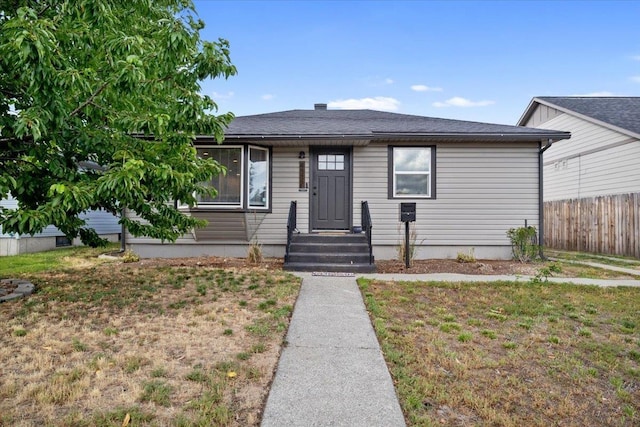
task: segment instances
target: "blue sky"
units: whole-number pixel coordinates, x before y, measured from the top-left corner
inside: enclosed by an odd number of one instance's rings
[[[227,80],[214,80],[203,83],[203,92],[213,97],[222,112],[231,111],[238,116],[294,109],[312,109],[314,103],[328,103],[330,108],[367,108],[410,114],[515,125],[533,96],[599,95],[604,96],[640,96],[640,1],[634,1],[552,1],[402,2],[380,1],[195,1],[196,9],[207,25],[202,36],[210,41],[222,37],[230,41],[232,60],[239,74]]]

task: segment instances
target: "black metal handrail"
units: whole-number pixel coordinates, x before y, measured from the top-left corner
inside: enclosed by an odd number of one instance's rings
[[[285,262],[289,261],[289,255],[292,238],[294,232],[297,228],[297,201],[291,201],[288,217],[287,226],[287,242],[285,252]]]
[[[366,236],[369,249],[369,264],[373,264],[374,258],[373,260],[372,237],[372,221],[367,201],[361,201],[361,223],[362,229]]]

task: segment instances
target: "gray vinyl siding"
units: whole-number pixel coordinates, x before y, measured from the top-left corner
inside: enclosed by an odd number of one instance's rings
[[[87,225],[95,229],[99,235],[116,234],[121,233],[121,227],[118,223],[118,217],[115,216],[105,211],[90,211],[80,215],[80,219],[87,219]],[[51,237],[62,236],[63,234],[60,230],[53,226],[47,226],[42,232],[35,235],[33,237]],[[0,202],[0,205],[6,208],[17,208],[17,201],[11,197]],[[1,231],[0,236],[5,237],[10,235]],[[26,237],[32,237],[28,235]]]
[[[530,225],[538,226],[538,143],[442,143],[436,145],[436,199],[388,199],[388,146],[397,144],[377,143],[353,148],[353,210],[352,225],[361,225],[361,201],[368,201],[373,223],[373,245],[393,249],[403,237],[403,227],[398,218],[399,204],[404,201],[417,202],[416,242],[425,246],[461,248],[480,247],[497,247],[502,255],[510,250],[506,233],[509,228],[523,226],[526,219]],[[248,230],[257,229],[254,238],[265,247],[279,248],[272,256],[284,255],[287,218],[291,201],[297,201],[297,227],[301,233],[309,233],[309,191],[300,191],[298,171],[300,147],[273,147],[272,212],[259,215],[245,213],[244,221]],[[192,253],[222,253],[231,245],[246,245],[247,240],[231,239],[224,241],[219,239],[205,240],[205,232],[196,240],[192,234],[183,236],[177,243],[203,245],[201,250]],[[135,248],[136,244],[159,244],[159,240],[129,237],[127,242]],[[306,153],[305,179],[309,183],[309,148],[302,148]],[[413,145],[434,146],[433,142]],[[457,248],[445,256],[455,256]],[[216,213],[212,211],[211,220],[215,219]],[[398,145],[406,146],[413,144],[403,143]]]
[[[479,246],[508,245],[506,232],[509,228],[523,225],[526,218],[530,225],[537,226],[538,218],[537,144],[507,143],[494,144],[480,143],[448,143],[436,145],[436,176],[437,198],[433,200],[409,199],[405,201],[417,202],[416,241],[429,245]],[[404,200],[387,198],[387,144],[373,144],[367,147],[354,147],[354,200],[356,204],[354,222],[359,223],[359,201],[368,200],[374,227],[374,245],[397,245],[402,238],[404,231],[398,217],[399,204]]]
[[[562,114],[540,125],[541,128],[558,129],[572,132],[572,139],[555,143],[544,155],[544,201],[559,200],[617,194],[640,192],[640,170],[637,166],[637,161],[640,157],[640,140],[602,126],[568,114]]]
[[[555,108],[544,105],[539,104],[538,106],[527,122],[524,126],[529,127],[538,127],[542,128],[542,124],[564,113],[563,112]]]
[[[298,156],[300,151],[305,151],[305,174],[306,182],[309,182],[309,148],[291,147],[274,147],[272,158],[273,163],[272,192],[272,212],[264,218],[255,236],[262,244],[286,244],[286,228],[289,210],[291,201],[297,201],[297,227],[301,233],[309,233],[309,191],[299,191],[299,160]]]
[[[290,203],[297,200],[297,212],[298,228],[304,233],[308,232],[309,214],[309,192],[299,190],[299,151],[305,151],[306,180],[309,181],[308,149],[297,147],[274,147],[272,154],[272,189],[271,213],[255,212],[238,212],[208,211],[204,209],[192,214],[200,218],[206,219],[209,223],[206,228],[196,230],[179,238],[175,243],[191,243],[224,244],[229,243],[242,244],[254,239],[265,245],[286,245],[286,227]],[[160,244],[160,240],[143,237],[135,237],[127,233],[127,242],[134,245],[138,243],[153,244]],[[133,219],[140,219],[132,212],[128,212],[128,216]],[[241,225],[246,231],[240,230]]]

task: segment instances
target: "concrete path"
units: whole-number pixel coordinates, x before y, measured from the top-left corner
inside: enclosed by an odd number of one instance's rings
[[[533,276],[505,275],[472,275],[452,273],[416,274],[410,274],[398,273],[396,274],[358,274],[358,277],[375,278],[375,279],[395,281],[438,281],[461,282],[480,282],[507,281],[528,282]],[[556,283],[571,283],[579,285],[591,285],[605,287],[627,286],[632,287],[640,287],[640,280],[626,279],[599,279],[577,278],[549,277],[547,282]]]
[[[386,427],[405,426],[404,418],[396,396],[392,381],[354,277],[325,277],[301,274],[303,281],[286,338],[288,344],[283,350],[263,415],[262,426],[382,426]]]
[[[580,260],[571,260],[549,257],[550,260],[555,261],[559,261],[589,266],[598,268],[617,272],[622,273],[633,276],[640,276],[640,270],[612,265]]]

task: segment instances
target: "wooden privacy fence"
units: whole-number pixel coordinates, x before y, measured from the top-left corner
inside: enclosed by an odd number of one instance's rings
[[[640,258],[640,193],[632,193],[597,197],[544,202],[544,242],[547,247],[557,249],[630,256]]]

